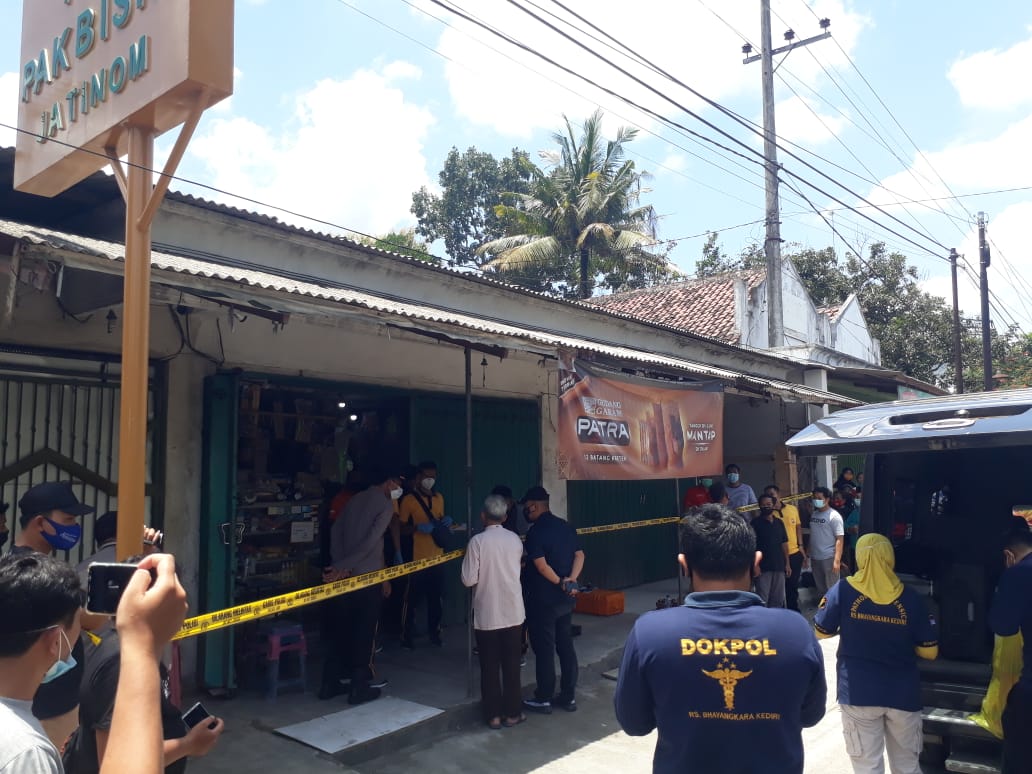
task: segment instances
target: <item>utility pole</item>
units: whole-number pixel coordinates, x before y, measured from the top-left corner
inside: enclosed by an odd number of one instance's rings
[[[949,258],[951,269],[953,313],[953,340],[955,379],[955,390],[956,394],[962,394],[964,390],[963,360],[961,346],[961,327],[959,310],[957,265],[958,255],[955,248],[951,248]]]
[[[983,375],[983,390],[992,392],[993,386],[993,380],[989,304],[988,275],[987,271],[990,264],[990,252],[985,233],[986,220],[984,212],[977,212],[977,218],[979,237],[981,316]]]
[[[742,48],[745,64],[761,60],[764,136],[765,176],[765,218],[766,222],[765,243],[768,331],[768,348],[782,347],[784,343],[784,326],[782,292],[782,271],[778,166],[777,155],[773,77],[774,73],[773,56],[790,51],[830,37],[829,19],[822,19],[819,26],[825,31],[817,36],[794,42],[795,33],[792,29],[785,32],[784,36],[788,44],[777,49],[772,49],[770,0],[761,0],[761,54],[750,56],[753,47],[747,43]]]

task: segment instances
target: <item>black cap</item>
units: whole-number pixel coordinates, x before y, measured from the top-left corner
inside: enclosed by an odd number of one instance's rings
[[[533,486],[528,489],[521,500],[518,502],[525,503],[529,501],[548,501],[550,498],[549,493],[541,486]]]
[[[73,492],[71,482],[44,482],[28,490],[18,503],[23,519],[29,519],[41,513],[55,510],[59,510],[73,516],[81,517],[94,512],[93,507],[80,503]]]
[[[94,541],[98,546],[117,537],[117,511],[108,511],[97,518],[94,524]]]
[[[496,495],[501,496],[507,498],[513,498],[513,493],[511,488],[505,485],[498,484],[492,489],[490,493],[492,495]]]

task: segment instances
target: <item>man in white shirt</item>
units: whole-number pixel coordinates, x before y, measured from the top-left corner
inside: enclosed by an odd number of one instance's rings
[[[809,553],[812,571],[819,599],[823,599],[828,590],[840,579],[841,563],[844,540],[844,522],[842,516],[830,506],[832,492],[827,487],[815,487],[812,493],[813,513],[810,520],[810,534]]]
[[[485,526],[484,531],[474,536],[468,545],[462,567],[462,583],[474,589],[474,627],[481,669],[482,702],[486,721],[490,728],[510,727],[523,722],[520,673],[522,642],[521,634],[525,613],[520,577],[520,568],[523,546],[518,535],[502,526],[507,516],[508,504],[503,496],[493,495],[486,498],[481,516]]]
[[[5,556],[0,562],[0,653],[0,770],[7,774],[61,774],[63,769],[58,751],[32,713],[32,700],[39,686],[69,672],[76,664],[71,650],[80,633],[81,588],[75,570],[65,562],[39,553],[29,552]]]

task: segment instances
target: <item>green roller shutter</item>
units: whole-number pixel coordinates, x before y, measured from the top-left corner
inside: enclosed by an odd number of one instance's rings
[[[518,498],[524,489],[541,481],[541,462],[540,412],[537,402],[475,398],[473,405],[473,520],[479,519],[480,505],[495,484],[509,484]],[[465,481],[466,451],[466,406],[464,396],[420,395],[411,399],[410,430],[412,463],[431,458],[439,467],[437,488],[445,498],[446,512],[459,524],[467,521],[467,497]],[[465,621],[466,597],[459,580],[459,562],[452,562],[447,566],[448,580],[445,603],[445,623],[452,624]]]
[[[676,559],[677,549],[676,525],[671,524],[583,536],[582,543],[586,558],[582,579],[600,588],[617,589],[674,577],[677,571]],[[674,479],[637,481],[569,481],[567,491],[570,522],[578,528],[678,515],[678,509]],[[694,482],[690,479],[681,483],[680,494]]]

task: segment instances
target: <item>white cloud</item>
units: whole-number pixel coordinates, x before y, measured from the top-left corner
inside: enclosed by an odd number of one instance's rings
[[[560,113],[579,121],[600,105],[613,116],[612,122],[650,127],[654,120],[606,93],[463,20],[449,16],[450,26],[443,31],[436,49],[448,58],[445,70],[456,111],[467,120],[512,137],[527,138],[537,129],[556,127]],[[721,100],[744,91],[758,91],[758,65],[742,66],[742,39],[758,41],[758,15],[748,3],[713,3],[722,20],[700,3],[672,3],[667,0],[640,0],[629,14],[626,4],[614,0],[570,0],[572,8],[629,47],[712,99]],[[477,16],[507,35],[548,56],[585,77],[663,115],[674,116],[681,112],[666,100],[633,81],[502,0],[481,0],[476,7]],[[682,104],[696,111],[704,106],[686,91],[601,44],[552,19],[559,28],[588,43],[590,48]],[[836,38],[848,52],[868,20],[846,9],[842,0],[815,3],[816,14],[832,16]],[[776,2],[774,12],[795,29],[798,38],[819,33],[817,21],[801,2]],[[793,73],[811,85],[823,72],[811,57],[789,60]],[[820,59],[833,65],[845,61],[840,49],[829,42]],[[426,10],[439,16],[442,11],[434,5]],[[570,20],[580,31],[583,21]]]
[[[428,182],[423,147],[424,138],[434,119],[427,109],[408,102],[396,81],[420,77],[419,70],[406,63],[390,63],[379,71],[359,70],[346,80],[324,79],[296,97],[294,111],[278,129],[269,129],[243,117],[218,118],[191,145],[191,153],[208,167],[204,178],[216,187],[371,234],[380,234],[410,219],[411,193]],[[258,206],[223,197],[227,202],[250,209]],[[279,212],[269,211],[279,219],[298,220]],[[308,227],[327,228],[303,221],[296,221]]]
[[[1022,41],[1005,50],[995,49],[978,52],[955,62],[949,71],[948,75],[964,107],[993,110],[1008,110],[1032,102],[1032,80],[1025,76],[1032,68],[1032,35],[1026,40]]]
[[[776,104],[776,123],[778,136],[796,144],[809,145],[817,145],[833,140],[842,130],[847,122],[842,116],[836,115],[822,114],[812,101],[798,96],[794,96]]]
[[[10,126],[17,126],[18,96],[19,75],[14,72],[0,74],[0,123]],[[16,142],[16,131],[0,126],[0,147],[13,147]]]

